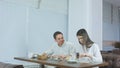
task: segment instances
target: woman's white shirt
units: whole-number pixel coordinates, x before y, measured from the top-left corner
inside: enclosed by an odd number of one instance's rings
[[[90,48],[88,48],[84,45],[80,47],[78,48],[80,49],[76,49],[80,51],[76,51],[80,53],[80,54],[85,53],[90,54],[92,57],[93,58],[87,57],[80,58],[80,60],[84,60],[83,59],[89,62],[94,62],[92,63],[97,62],[103,62],[101,52],[100,54],[100,50],[97,44],[94,43]]]

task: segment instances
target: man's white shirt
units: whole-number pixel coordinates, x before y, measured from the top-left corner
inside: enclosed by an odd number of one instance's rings
[[[47,53],[49,55],[71,55],[75,53],[75,48],[72,43],[68,42],[65,41],[62,45],[63,46],[59,46],[57,45],[59,44],[55,43],[46,51],[44,52]]]

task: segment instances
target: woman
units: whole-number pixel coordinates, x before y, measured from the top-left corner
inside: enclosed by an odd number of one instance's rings
[[[79,42],[82,46],[81,45],[81,50],[79,50],[79,55],[80,53],[79,57],[80,61],[81,59],[85,59],[83,60],[89,62],[94,62],[92,63],[97,62],[102,62],[103,61],[102,58],[100,51],[100,50],[97,44],[96,44],[90,39],[86,30],[85,29],[82,29],[78,30],[77,34],[76,34]],[[80,47],[80,46],[79,45],[79,47]]]

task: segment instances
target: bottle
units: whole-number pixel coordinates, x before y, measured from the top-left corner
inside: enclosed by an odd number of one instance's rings
[[[76,55],[76,59],[79,60],[79,53],[77,51]]]

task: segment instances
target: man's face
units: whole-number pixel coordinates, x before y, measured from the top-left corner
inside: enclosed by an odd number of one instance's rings
[[[55,40],[58,44],[60,46],[64,43],[64,39],[62,34],[58,34],[57,36],[56,34],[56,39]]]

